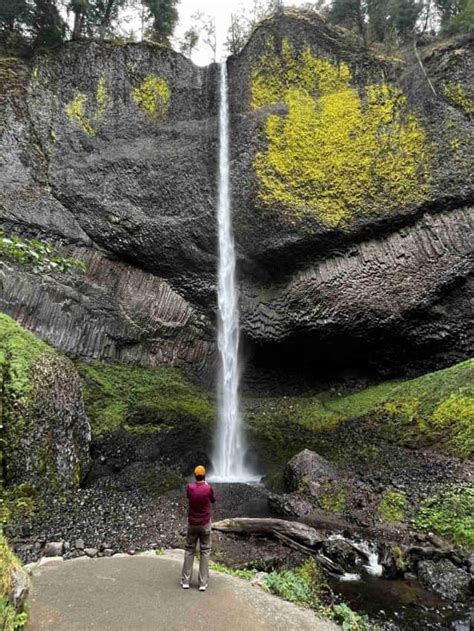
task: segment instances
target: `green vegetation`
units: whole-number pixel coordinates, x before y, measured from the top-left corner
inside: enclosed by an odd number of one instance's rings
[[[88,109],[88,96],[84,93],[80,91],[76,91],[74,98],[66,105],[65,110],[66,114],[70,120],[77,123],[88,136],[95,136],[97,123],[102,119],[112,103],[105,78],[103,76],[98,79],[95,96],[95,104]]]
[[[133,89],[133,98],[136,103],[151,119],[158,120],[163,120],[167,114],[170,102],[171,92],[167,82],[162,78],[156,75],[149,74],[138,87]]]
[[[474,549],[474,486],[466,486],[447,490],[423,502],[413,520],[413,525],[418,529],[431,531],[455,543]]]
[[[399,522],[404,520],[407,506],[407,499],[405,493],[394,491],[387,491],[380,502],[377,510],[379,515],[383,521],[391,523],[394,522]]]
[[[36,494],[34,489],[28,483],[23,483],[7,489],[0,488],[0,525],[11,521],[21,521],[32,515],[36,508]]]
[[[446,98],[454,105],[460,108],[465,114],[469,115],[474,114],[474,97],[470,95],[466,88],[461,83],[449,81],[444,84],[443,91]]]
[[[240,578],[250,581],[256,574],[258,570],[250,569],[236,569],[220,563],[213,561],[209,561],[209,567],[214,571],[226,574]]]
[[[270,573],[264,580],[264,587],[273,593],[289,601],[314,609],[317,615],[332,619],[339,623],[345,631],[369,631],[371,627],[366,616],[362,616],[355,612],[345,603],[327,605],[328,597],[331,592],[325,580],[323,572],[315,560],[309,559],[293,570],[281,570]]]
[[[86,134],[90,136],[95,136],[96,131],[86,114],[87,96],[84,92],[76,91],[74,98],[66,105],[65,111],[69,119],[78,123]]]
[[[342,514],[346,506],[347,496],[347,489],[343,488],[340,482],[334,483],[325,483],[322,487],[322,492],[317,501],[319,505],[323,510],[337,514]]]
[[[85,264],[82,260],[71,258],[64,258],[55,255],[53,246],[35,239],[30,240],[26,240],[13,235],[6,236],[0,230],[0,258],[6,258],[22,264],[33,266],[33,271],[37,273],[43,273],[59,271],[65,273],[70,271],[76,268],[81,270],[85,270]]]
[[[347,226],[354,218],[377,212],[383,207],[386,213],[421,202],[426,196],[428,179],[428,144],[418,118],[408,109],[406,98],[398,88],[384,84],[367,86],[364,100],[352,85],[349,67],[343,63],[337,64],[315,56],[308,47],[298,54],[288,40],[284,40],[279,54],[271,41],[267,53],[261,57],[252,74],[251,106],[258,109],[280,101],[288,106],[287,116],[269,115],[265,125],[268,147],[256,156],[254,165],[259,185],[259,198],[263,206],[280,209],[284,215],[292,218],[313,215],[322,223],[329,226]]]
[[[373,439],[373,449],[368,449],[366,441],[351,445],[352,449],[360,450],[360,455],[369,458],[377,458],[376,438],[414,447],[433,447],[460,457],[469,457],[474,451],[474,433],[472,429],[474,414],[474,360],[469,360],[451,367],[405,382],[389,382],[374,386],[353,394],[326,392],[303,397],[283,397],[271,399],[251,399],[247,401],[247,424],[256,441],[264,443],[271,459],[278,463],[287,460],[304,447],[315,448],[321,453],[337,459],[339,446],[332,436],[343,424],[352,419],[365,426]]]
[[[213,423],[215,416],[214,405],[205,391],[194,384],[177,369],[168,367],[147,368],[94,362],[80,364],[78,368],[84,383],[84,401],[94,434],[98,435],[121,429],[129,431],[142,431],[146,428],[150,431],[159,431],[163,427],[176,425],[185,420],[190,420],[201,426],[208,427]]]
[[[18,612],[9,600],[12,584],[12,576],[13,572],[20,570],[21,566],[20,562],[10,549],[7,541],[0,527],[0,628],[3,631],[13,631],[23,628],[27,620],[27,614],[23,611]]]

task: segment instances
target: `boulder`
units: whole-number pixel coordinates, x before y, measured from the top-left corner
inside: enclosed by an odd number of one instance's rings
[[[468,572],[456,566],[447,559],[443,559],[435,561],[429,560],[419,561],[417,571],[418,577],[423,584],[429,589],[447,599],[454,601],[461,601],[465,599],[468,594],[471,578]]]
[[[338,475],[337,469],[328,461],[313,451],[305,449],[293,457],[287,464],[284,473],[284,480],[286,489],[291,492],[297,490],[302,491],[310,482],[317,483],[324,482],[336,479]]]
[[[85,555],[91,558],[96,557],[98,552],[99,551],[95,548],[85,548],[84,551]]]
[[[11,579],[12,585],[10,593],[10,601],[17,611],[20,611],[29,593],[29,578],[27,573],[22,569],[14,570],[11,574]]]

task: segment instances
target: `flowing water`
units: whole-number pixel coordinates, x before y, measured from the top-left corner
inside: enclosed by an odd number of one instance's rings
[[[213,479],[226,482],[237,481],[251,481],[257,479],[245,466],[245,447],[239,405],[239,384],[240,378],[239,355],[239,326],[238,293],[236,283],[236,261],[232,226],[230,180],[229,139],[229,113],[226,63],[222,62],[220,73],[219,142],[218,222],[219,267],[218,272],[218,346],[220,355],[218,432],[213,457]]]

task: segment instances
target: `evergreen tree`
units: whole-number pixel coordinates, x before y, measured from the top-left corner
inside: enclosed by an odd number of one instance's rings
[[[4,36],[22,32],[26,28],[31,25],[33,14],[33,6],[26,0],[0,0],[0,33]]]
[[[32,30],[33,40],[35,47],[49,46],[58,44],[64,41],[66,30],[66,25],[60,14],[55,0],[35,0],[35,5],[32,20]]]
[[[177,23],[178,18],[177,5],[179,0],[141,0],[149,13],[148,17],[152,19],[151,37],[158,42],[169,45],[171,36]]]

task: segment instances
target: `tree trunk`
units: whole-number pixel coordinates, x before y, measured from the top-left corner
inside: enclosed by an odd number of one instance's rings
[[[232,518],[220,521],[213,524],[213,529],[218,531],[269,536],[273,536],[277,533],[311,547],[324,540],[319,532],[310,526],[297,522],[292,522],[279,519],[267,518]]]

